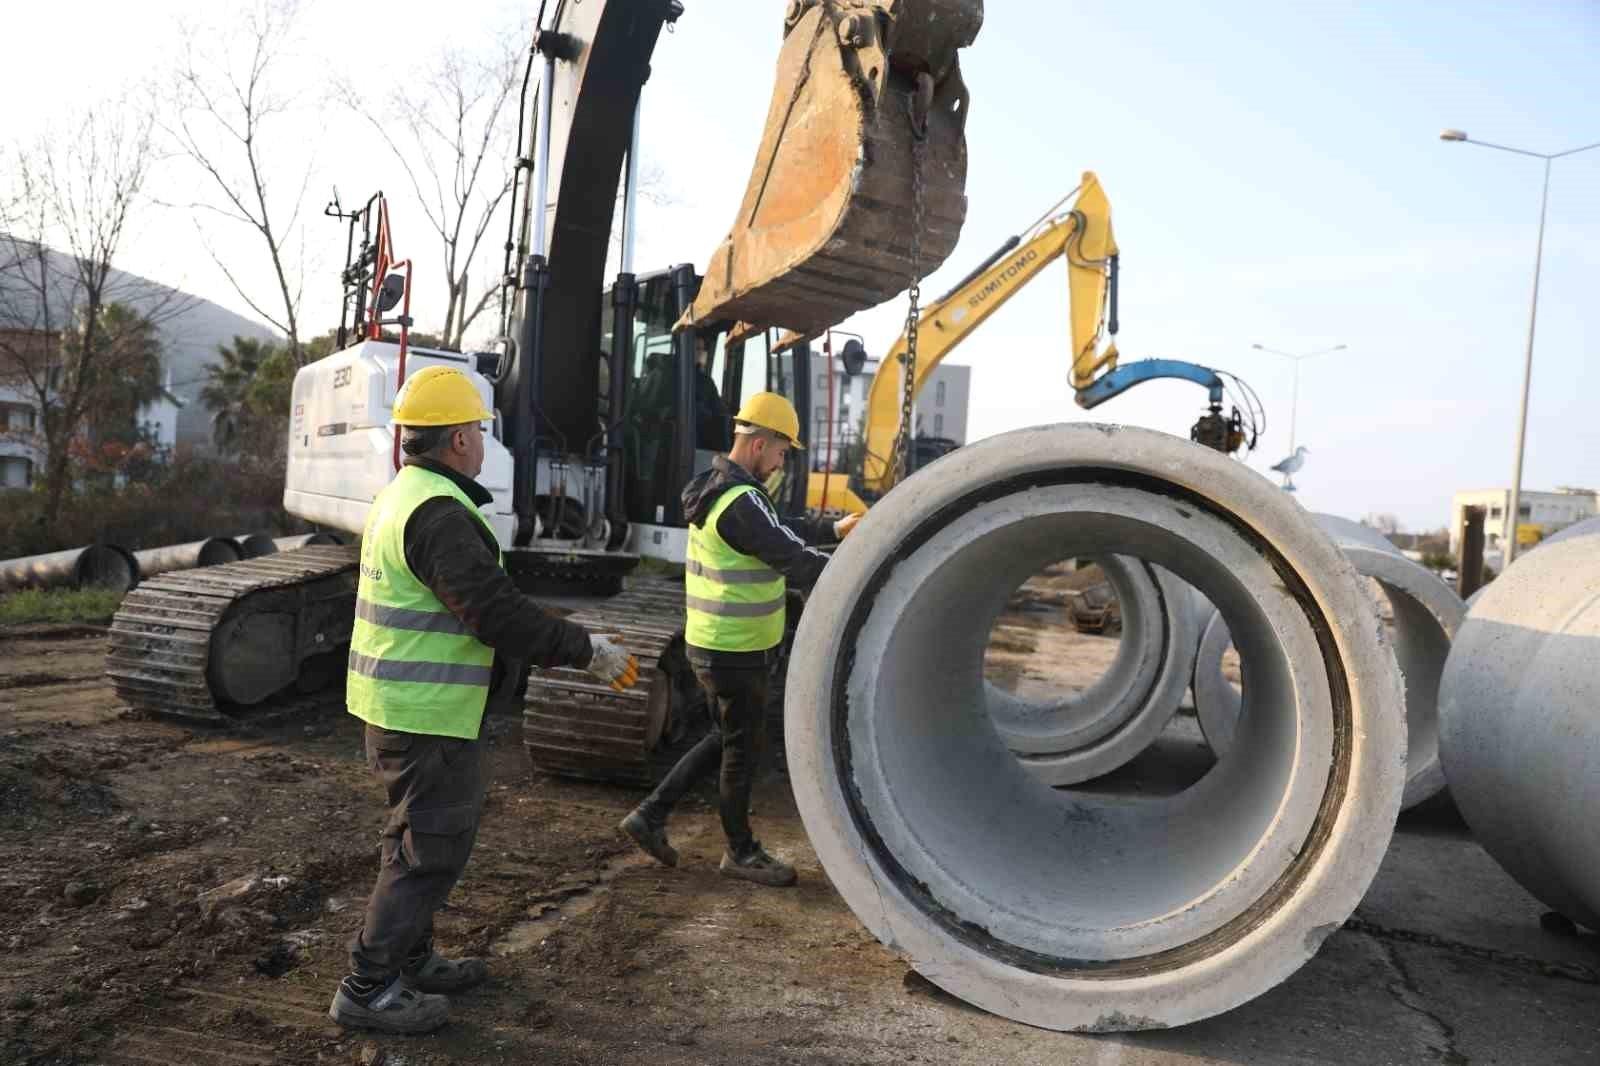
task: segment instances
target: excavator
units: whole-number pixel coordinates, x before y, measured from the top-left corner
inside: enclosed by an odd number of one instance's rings
[[[938,364],[1005,303],[1058,258],[1067,263],[1072,363],[1071,382],[1078,406],[1090,410],[1142,383],[1162,379],[1188,380],[1208,390],[1208,407],[1190,430],[1191,440],[1227,454],[1253,449],[1264,423],[1260,403],[1248,385],[1229,373],[1181,360],[1147,359],[1120,365],[1117,347],[1119,249],[1113,236],[1108,198],[1095,173],[1084,172],[1081,183],[1020,233],[1008,238],[949,291],[919,313],[917,351],[908,359],[911,337],[909,330],[890,347],[871,383],[867,400],[861,468],[846,475],[822,470],[809,474],[808,509],[859,511],[888,491],[906,472],[909,449],[907,412]],[[1225,416],[1223,406],[1230,379],[1237,386],[1233,410]],[[800,341],[802,334],[792,331],[779,340],[780,347]]]
[[[542,7],[525,74],[498,351],[457,353],[410,345],[412,263],[398,257],[381,195],[356,212],[331,211],[351,224],[344,284],[352,344],[298,371],[291,395],[284,509],[309,522],[359,535],[370,502],[400,466],[391,408],[405,377],[429,365],[455,365],[472,379],[496,416],[480,481],[495,497],[484,509],[513,576],[524,588],[586,592],[574,619],[618,633],[644,666],[639,687],[620,695],[573,671],[544,671],[527,681],[526,745],[541,769],[616,780],[649,780],[685,728],[672,714],[695,697],[681,643],[681,588],[662,581],[622,581],[645,557],[681,563],[688,538],[677,489],[727,445],[728,415],[746,394],[768,388],[791,397],[809,426],[809,346],[774,347],[775,328],[814,331],[889,297],[938,267],[954,246],[965,218],[967,92],[957,58],[982,26],[982,0],[789,0],[769,117],[736,221],[700,277],[689,264],[635,274],[638,104],[661,31],[685,15],[679,0],[549,0],[549,18]],[[114,618],[106,669],[123,700],[138,711],[223,723],[294,709],[342,676],[354,609],[356,549],[335,544],[160,577],[131,592]],[[605,284],[619,185],[622,191],[620,271]],[[788,510],[804,508],[805,478],[797,465],[782,496]]]

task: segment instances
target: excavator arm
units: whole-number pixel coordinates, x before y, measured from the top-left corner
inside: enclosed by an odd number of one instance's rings
[[[1117,351],[1108,336],[1115,333],[1115,267],[1118,251],[1112,230],[1108,200],[1094,172],[1086,172],[1069,208],[1055,207],[1020,236],[1012,237],[953,289],[921,312],[913,393],[918,392],[943,358],[1025,285],[1059,257],[1067,259],[1073,359],[1072,378],[1074,389],[1084,389],[1102,370],[1116,367]],[[894,480],[894,461],[901,425],[902,374],[890,370],[903,365],[908,340],[903,334],[884,358],[870,388],[867,407],[863,485],[871,493],[887,492]]]

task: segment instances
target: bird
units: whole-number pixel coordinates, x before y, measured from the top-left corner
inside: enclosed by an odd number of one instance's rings
[[[1302,445],[1296,447],[1293,454],[1287,457],[1271,467],[1273,471],[1282,473],[1284,477],[1283,488],[1288,491],[1295,491],[1291,475],[1301,469],[1309,449]]]

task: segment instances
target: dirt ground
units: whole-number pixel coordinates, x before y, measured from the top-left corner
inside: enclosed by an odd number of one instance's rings
[[[1073,1063],[1098,1064],[1319,1063],[1600,1063],[1600,937],[1543,932],[1539,907],[1475,845],[1447,803],[1404,818],[1383,871],[1356,917],[1286,984],[1225,1016],[1169,1032],[1087,1037],[1032,1029],[973,1010],[931,986],[864,932],[818,868],[782,776],[764,781],[755,803],[755,824],[767,847],[796,861],[802,880],[794,890],[764,890],[716,876],[721,834],[709,805],[692,800],[670,827],[684,863],[668,871],[629,851],[613,827],[639,793],[534,775],[521,748],[519,720],[489,721],[494,783],[473,863],[437,924],[442,948],[491,956],[492,982],[454,1002],[451,1025],[427,1038],[388,1038],[342,1032],[324,1016],[375,869],[382,794],[363,764],[358,726],[337,700],[273,726],[222,732],[130,717],[101,676],[104,636],[90,629],[38,628],[0,632],[0,1063],[388,1063],[392,1066],[475,1063]],[[1116,638],[1067,636],[1059,607],[1020,598],[996,638],[1015,642],[990,667],[1051,681],[1034,648],[1059,648],[1060,684],[1108,662]],[[1210,756],[1190,717],[1180,714],[1162,742],[1165,759],[1203,773]]]

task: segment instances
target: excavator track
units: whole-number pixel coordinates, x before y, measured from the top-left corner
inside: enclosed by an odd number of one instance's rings
[[[561,668],[534,672],[528,683],[524,712],[524,743],[535,769],[557,775],[633,785],[650,785],[705,731],[707,723],[702,695],[689,667],[682,642],[683,590],[681,582],[657,578],[634,579],[622,594],[571,613],[568,618],[593,632],[619,635],[621,643],[639,658],[640,681],[628,692],[618,693],[581,670]]]
[[[321,701],[316,691],[343,678],[354,613],[359,549],[352,546],[314,546],[228,564],[163,575],[138,586],[124,600],[112,623],[106,669],[120,698],[137,711],[185,721],[222,724],[282,716]]]

